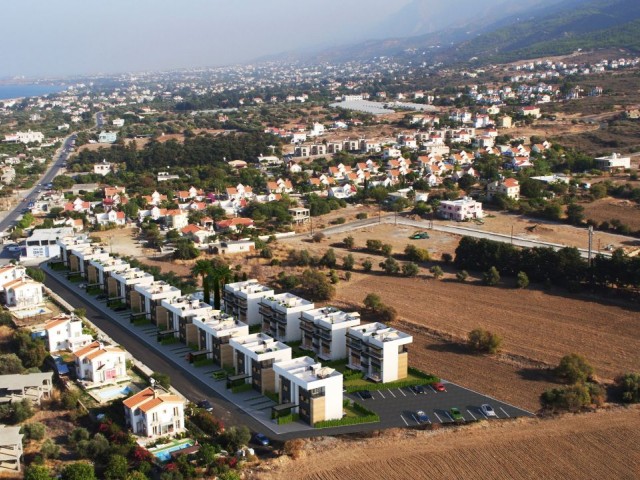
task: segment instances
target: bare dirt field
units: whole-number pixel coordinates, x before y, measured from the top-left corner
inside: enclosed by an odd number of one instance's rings
[[[429,328],[463,341],[470,330],[481,326],[504,337],[503,351],[517,357],[556,366],[562,356],[573,352],[585,355],[592,363],[601,379],[612,379],[623,371],[640,371],[640,331],[639,327],[640,317],[637,307],[608,304],[601,300],[550,293],[531,289],[527,290],[487,287],[465,283],[419,278],[406,278],[377,275],[355,274],[350,282],[343,282],[337,290],[337,300],[346,305],[360,305],[368,292],[378,293],[386,303],[396,308],[401,319],[408,323]],[[436,355],[439,349],[418,347],[409,360],[418,367],[423,368],[418,362],[428,361],[429,355]],[[457,377],[467,386],[475,375],[460,368]],[[447,378],[438,368],[439,362],[428,362],[433,365],[432,372]],[[492,383],[484,381],[484,392]],[[527,370],[520,373],[526,379]],[[537,398],[537,388],[533,395]]]
[[[635,479],[640,469],[640,450],[634,447],[640,440],[640,411],[637,407],[547,419],[523,419],[505,422],[482,422],[474,426],[430,431],[417,431],[395,430],[384,432],[378,438],[350,439],[325,437],[308,440],[297,460],[282,456],[248,474],[250,479],[272,480],[284,478],[293,480],[372,479],[428,479],[432,478],[523,479],[541,478],[558,480],[596,478]]]
[[[604,198],[590,203],[581,204],[585,210],[585,218],[594,220],[600,223],[604,221],[611,222],[612,219],[618,219],[624,224],[628,225],[634,231],[640,230],[640,204],[630,200],[611,198]]]

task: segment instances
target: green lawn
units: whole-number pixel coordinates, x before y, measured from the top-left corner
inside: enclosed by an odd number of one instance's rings
[[[362,378],[349,378],[345,379],[343,385],[346,390],[351,393],[360,390],[377,390],[407,387],[417,385],[422,385],[434,383],[440,380],[437,377],[425,374],[421,372],[410,372],[405,379],[392,382],[384,383],[378,383]]]

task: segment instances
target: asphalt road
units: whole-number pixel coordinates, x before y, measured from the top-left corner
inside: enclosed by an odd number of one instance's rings
[[[64,140],[58,157],[54,157],[51,165],[40,180],[40,184],[46,184],[52,182],[59,172],[61,168],[62,163],[66,162],[69,155],[72,142],[76,139],[76,134],[73,134]],[[22,212],[27,206],[29,202],[37,200],[38,196],[37,191],[40,188],[36,185],[26,194],[25,201],[21,202],[0,221],[0,232],[3,232],[13,226]]]

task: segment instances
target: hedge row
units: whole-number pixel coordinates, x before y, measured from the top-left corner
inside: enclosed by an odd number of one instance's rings
[[[239,393],[249,391],[253,389],[252,384],[246,383],[231,388],[232,393]]]
[[[274,419],[278,425],[281,425],[291,423],[298,420],[299,418],[299,414],[295,413],[291,413],[289,414],[284,416],[278,417]]]

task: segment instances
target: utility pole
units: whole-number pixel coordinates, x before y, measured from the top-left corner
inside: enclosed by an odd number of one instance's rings
[[[514,227],[512,223],[511,228],[511,236],[510,241],[511,239],[511,245],[513,245],[513,231]]]
[[[593,226],[589,226],[588,229],[588,263],[590,267],[592,263],[592,256],[593,236]]]

